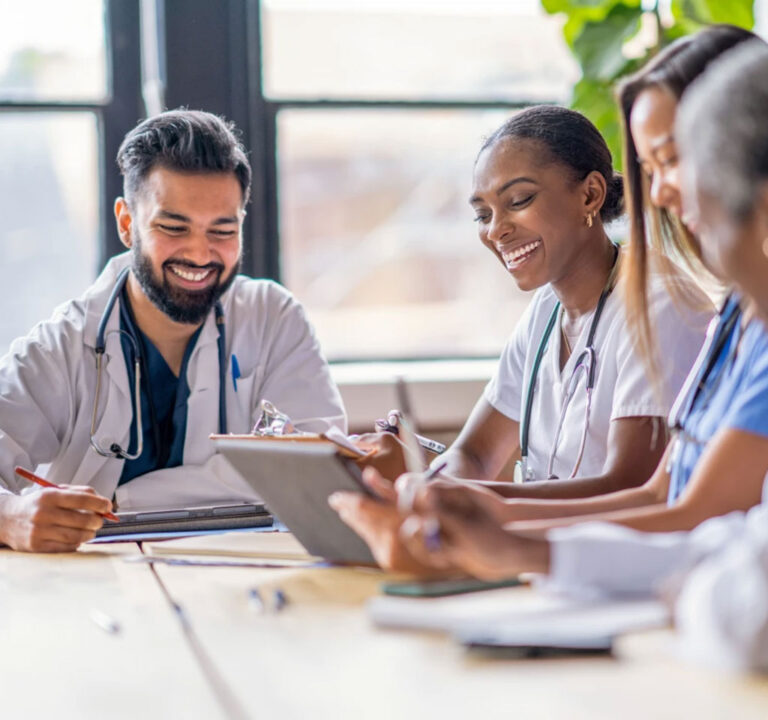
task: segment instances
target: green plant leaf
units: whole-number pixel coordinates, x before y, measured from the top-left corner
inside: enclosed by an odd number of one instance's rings
[[[618,111],[613,92],[617,79],[641,66],[649,57],[628,60],[623,56],[622,49],[625,42],[633,37],[639,29],[641,16],[641,0],[541,0],[543,8],[549,13],[564,13],[567,18],[563,28],[563,36],[582,67],[582,79],[574,86],[571,106],[588,116],[604,136],[614,157],[614,163],[618,170],[621,164],[621,132]],[[754,22],[753,0],[671,0],[671,12],[675,23],[662,29],[661,46],[712,23],[729,23],[752,29]]]
[[[753,0],[685,0],[672,0],[671,11],[674,18],[679,21],[693,21],[701,25],[705,25],[717,23],[727,23],[750,29],[754,26],[754,4]]]
[[[585,12],[593,16],[606,16],[615,5],[620,4],[631,6],[640,6],[641,0],[542,0],[542,6],[548,13],[567,12],[569,15],[580,12]]]
[[[617,4],[602,22],[587,22],[573,43],[573,51],[580,63],[585,76],[605,81],[612,81],[621,73],[627,62],[622,53],[623,44],[639,31],[642,11],[639,7],[629,7],[623,4]]]
[[[621,131],[617,104],[614,99],[612,83],[596,81],[590,78],[582,78],[574,87],[571,105],[572,108],[581,112],[595,124],[605,139],[613,156],[614,166],[617,170],[621,170]]]
[[[570,12],[574,5],[568,0],[541,0],[542,7],[547,13],[552,14],[563,12]]]
[[[573,49],[574,40],[583,30],[587,23],[598,23],[604,21],[614,8],[618,6],[632,8],[640,8],[641,0],[542,0],[542,6],[549,14],[562,13],[566,14],[567,18],[563,31],[566,42]]]

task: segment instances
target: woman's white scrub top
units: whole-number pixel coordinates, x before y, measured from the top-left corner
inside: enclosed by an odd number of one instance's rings
[[[595,334],[596,372],[585,450],[577,476],[590,477],[602,474],[607,458],[607,441],[611,422],[621,418],[644,416],[665,417],[694,362],[704,339],[707,324],[712,313],[691,310],[671,297],[661,276],[649,277],[649,308],[662,375],[660,388],[653,387],[642,359],[637,353],[625,315],[620,282],[606,300]],[[485,388],[484,396],[495,409],[513,420],[521,422],[534,359],[557,299],[551,285],[537,291],[504,349],[495,375]],[[549,459],[560,416],[564,395],[576,361],[585,348],[594,311],[583,322],[581,334],[562,372],[559,367],[561,335],[559,323],[553,328],[535,382],[530,425],[528,462],[535,479],[546,479]],[[568,407],[552,471],[557,478],[568,478],[577,458],[585,421],[586,398],[584,373],[580,373],[579,385]],[[699,294],[702,308],[707,306],[703,296]]]

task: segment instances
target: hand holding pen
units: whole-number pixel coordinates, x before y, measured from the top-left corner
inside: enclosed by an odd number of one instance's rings
[[[78,486],[58,487],[22,468],[17,468],[18,475],[27,479],[33,475],[35,484],[45,484],[46,488],[43,492],[19,495],[9,494],[0,496],[0,541],[17,550],[33,552],[72,552],[82,543],[92,539],[103,523],[103,517],[111,513],[111,504],[108,499],[99,495],[90,487]]]
[[[399,426],[402,415],[400,411],[396,410],[390,410],[386,419],[379,419],[375,421],[375,427],[377,431],[391,433],[397,436],[401,435]],[[442,454],[446,449],[446,445],[437,441],[415,433],[416,440],[422,448],[436,454]]]
[[[407,475],[400,478],[396,484],[398,503],[398,508],[401,513],[410,513],[413,509],[414,502],[418,492],[439,475],[442,470],[447,466],[447,462],[442,462],[424,473]],[[437,551],[440,547],[440,524],[436,517],[429,516],[422,518],[425,546],[430,551]]]
[[[42,487],[58,489],[59,490],[67,490],[68,488],[51,482],[19,466],[15,467],[15,473],[21,477]],[[113,522],[120,522],[120,518],[109,510],[105,512],[97,512],[100,516]],[[74,487],[88,487],[86,486],[71,486]]]
[[[412,429],[409,418],[402,414],[400,416],[401,437],[406,447],[405,459],[409,475],[399,478],[396,484],[398,510],[402,513],[406,514],[411,512],[416,494],[441,472],[448,465],[445,461],[430,470],[427,469],[422,450]],[[440,549],[440,527],[436,518],[424,518],[426,546],[434,550]]]

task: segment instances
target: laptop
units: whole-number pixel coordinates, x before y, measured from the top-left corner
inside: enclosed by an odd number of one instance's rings
[[[106,519],[102,528],[96,533],[96,537],[107,537],[138,533],[186,532],[254,528],[269,526],[273,525],[273,518],[262,503],[238,503],[225,505],[212,505],[175,509],[152,510],[131,512],[118,512],[119,524]]]

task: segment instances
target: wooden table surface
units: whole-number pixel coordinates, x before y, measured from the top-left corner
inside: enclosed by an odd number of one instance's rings
[[[613,718],[768,718],[768,679],[732,677],[680,663],[672,651],[672,632],[656,631],[624,637],[614,657],[513,661],[470,654],[444,635],[378,629],[369,622],[363,607],[385,576],[372,570],[329,568],[274,569],[186,567],[129,563],[124,558],[139,551],[136,544],[92,546],[71,556],[26,555],[0,550],[0,718],[130,718],[144,720],[159,718],[264,718],[268,712],[287,720],[295,718]],[[283,590],[289,601],[283,611],[257,611],[249,601],[248,590],[257,585],[269,605],[274,587]],[[95,621],[106,615],[120,626],[112,633]],[[511,600],[529,589],[509,590]]]

